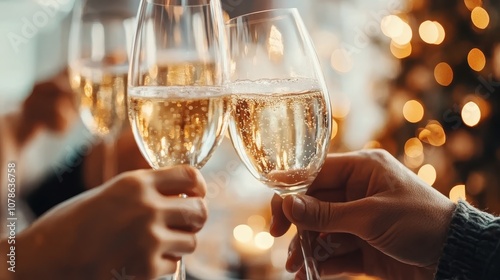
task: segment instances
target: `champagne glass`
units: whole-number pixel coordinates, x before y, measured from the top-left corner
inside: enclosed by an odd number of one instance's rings
[[[114,151],[115,141],[127,122],[126,102],[128,64],[128,55],[132,41],[135,22],[135,13],[137,9],[137,1],[109,0],[79,0],[76,5],[70,34],[69,51],[69,67],[70,83],[79,105],[81,118],[84,124],[92,134],[101,138],[104,142],[104,159],[103,182],[116,175],[116,156]]]
[[[231,69],[226,91],[234,95],[234,106],[229,126],[231,138],[238,154],[251,173],[259,180],[267,185],[282,197],[305,192],[318,174],[326,157],[331,137],[331,111],[329,97],[323,76],[313,44],[300,16],[296,9],[275,9],[236,17],[227,23]],[[307,279],[320,279],[311,250],[310,233],[298,229],[305,264]]]
[[[137,32],[135,37],[130,68],[128,96],[129,118],[136,141],[143,155],[153,169],[186,164],[201,169],[209,159],[225,134],[231,108],[231,98],[223,90],[223,83],[227,75],[227,55],[224,25],[220,0],[142,0],[139,11]],[[173,277],[180,280],[185,278],[184,267],[181,260]]]

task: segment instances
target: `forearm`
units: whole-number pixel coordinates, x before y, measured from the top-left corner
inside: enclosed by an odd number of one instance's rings
[[[476,209],[465,202],[460,202],[454,214],[450,227],[448,236],[438,268],[435,280],[445,279],[500,279],[500,219]]]

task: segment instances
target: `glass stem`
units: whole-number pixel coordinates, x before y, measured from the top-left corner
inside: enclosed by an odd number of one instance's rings
[[[177,264],[177,268],[175,273],[172,277],[172,280],[185,280],[186,278],[185,267],[184,262],[182,256],[181,258]]]
[[[176,272],[172,275],[172,280],[186,280],[186,272],[184,262],[182,257],[181,257],[177,264]],[[182,198],[187,198],[189,197],[185,194],[180,194],[179,197]]]
[[[103,164],[104,162],[103,173],[103,182],[105,182],[113,178],[117,173],[117,164],[115,147],[116,141],[115,141],[110,137],[104,139],[103,143],[104,149],[104,154],[103,152],[104,157]]]
[[[304,260],[304,264],[305,274],[297,275],[299,280],[321,280],[320,275],[317,269],[316,262],[313,254],[312,247],[311,232],[309,231],[302,230],[298,228],[298,235],[303,255]]]

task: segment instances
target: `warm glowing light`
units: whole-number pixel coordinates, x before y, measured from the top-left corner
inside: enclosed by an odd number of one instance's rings
[[[253,231],[251,227],[247,225],[240,225],[236,227],[235,227],[233,231],[233,235],[236,240],[243,243],[247,243],[252,241],[253,237]]]
[[[377,149],[382,148],[382,144],[380,142],[376,141],[369,141],[369,142],[365,144],[364,149]]]
[[[424,163],[425,157],[423,153],[420,156],[413,158],[406,155],[404,157],[404,164],[408,167],[414,169],[418,168],[419,167]]]
[[[435,22],[429,21],[425,21],[420,25],[419,30],[419,34],[423,41],[429,44],[433,44],[437,41],[439,37],[439,33],[438,29],[434,23]]]
[[[265,218],[259,215],[253,215],[247,219],[248,225],[253,229],[263,230],[266,226],[267,223]]]
[[[274,238],[267,232],[259,232],[255,237],[255,243],[256,247],[262,250],[267,250],[271,248],[274,244]]]
[[[437,178],[437,175],[436,170],[432,165],[428,164],[426,164],[420,168],[418,172],[418,176],[425,182],[430,185],[433,185],[435,182]]]
[[[433,22],[438,30],[438,39],[433,43],[437,45],[438,45],[442,43],[446,37],[446,33],[444,28],[439,22],[435,21]]]
[[[440,62],[442,63],[437,64],[434,70],[434,74],[435,78],[438,83],[439,84],[443,86],[449,86],[453,81],[454,77],[454,73],[451,67],[448,63],[444,62]]]
[[[482,5],[482,0],[464,0],[464,2],[467,8],[471,11],[475,8],[477,7],[481,7]]]
[[[403,22],[403,30],[400,35],[392,38],[395,43],[402,46],[406,45],[410,43],[413,36],[413,33],[411,27],[405,22]]]
[[[390,48],[391,52],[395,58],[402,59],[410,56],[412,52],[412,47],[411,43],[409,43],[403,46],[401,46],[397,44],[393,41],[391,41]]]
[[[490,116],[491,112],[491,104],[477,94],[471,94],[464,98],[464,103],[466,103],[471,101],[477,104],[480,109],[481,113],[481,120],[483,120]]]
[[[454,187],[453,187],[450,192],[449,194],[450,200],[454,202],[454,203],[458,203],[459,200],[465,200],[466,198],[466,186],[464,185],[458,185]]]
[[[331,60],[331,65],[333,69],[337,71],[342,73],[346,73],[352,70],[353,66],[353,61],[350,55],[346,50],[342,49],[337,49],[332,53]]]
[[[403,33],[405,24],[406,24],[401,18],[395,15],[391,15],[384,17],[381,22],[381,29],[384,34],[388,37],[390,38],[394,38],[399,36]]]
[[[486,58],[484,54],[480,49],[474,48],[469,52],[468,57],[468,63],[470,67],[474,70],[479,72],[479,71],[483,70],[486,64]]]
[[[416,158],[422,155],[423,153],[423,145],[421,141],[417,138],[412,138],[408,140],[405,145],[405,153],[408,157],[415,158]]]
[[[469,102],[463,107],[462,112],[462,118],[465,124],[471,127],[475,126],[480,122],[481,118],[481,111],[479,107],[476,103],[471,101],[472,102]]]
[[[471,19],[473,23],[476,27],[480,29],[484,29],[487,28],[490,22],[490,18],[488,13],[484,8],[480,7],[477,7],[472,10],[471,17]]]
[[[338,98],[332,101],[332,115],[334,118],[341,119],[346,118],[349,113],[351,108],[351,104],[350,100],[344,97],[345,98]]]
[[[443,27],[440,23],[436,21],[432,21],[428,20],[429,21],[425,21],[420,25],[419,30],[419,34],[423,41],[429,44],[434,44],[438,45],[442,43],[444,41],[445,37],[445,31]]]
[[[424,116],[424,108],[421,103],[415,100],[411,100],[407,102],[406,103],[403,108],[403,114],[406,120],[411,123],[416,123],[422,120]]]
[[[439,122],[434,121],[429,123],[426,127],[426,128],[421,130],[418,135],[420,140],[422,141],[430,144],[437,147],[443,146],[446,142],[446,136],[445,132],[443,128],[439,123]]]
[[[331,140],[333,140],[338,134],[339,128],[338,124],[336,120],[332,119],[332,131]]]

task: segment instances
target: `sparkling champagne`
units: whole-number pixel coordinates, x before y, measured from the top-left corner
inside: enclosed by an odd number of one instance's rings
[[[328,117],[329,108],[319,86],[309,80],[265,80],[257,82],[240,82],[232,85],[230,91],[235,95],[234,106],[230,123],[231,138],[239,155],[256,178],[267,184],[281,194],[298,193],[310,185],[318,173],[326,155],[331,133],[331,121]]]
[[[129,116],[134,134],[141,151],[151,166],[156,169],[176,165],[187,164],[200,168],[206,163],[222,139],[226,129],[231,108],[231,96],[223,95],[221,87],[201,86],[173,86],[171,87],[140,87],[129,90]]]
[[[90,131],[95,135],[102,137],[114,136],[121,131],[125,123],[127,116],[126,101],[128,65],[110,66],[106,66],[94,65],[92,66],[75,67],[70,69],[71,80],[70,80],[73,91],[77,94],[77,100],[80,108],[80,112],[83,122]]]

